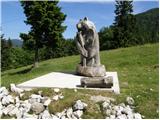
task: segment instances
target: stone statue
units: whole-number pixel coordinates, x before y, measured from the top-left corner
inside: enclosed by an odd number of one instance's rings
[[[80,63],[77,67],[77,73],[85,76],[92,77],[101,77],[106,75],[106,73],[105,66],[100,63],[99,46],[99,38],[97,33],[96,30],[95,26],[93,22],[89,21],[87,17],[85,17],[82,21],[81,18],[77,25],[78,33],[77,31],[76,40],[77,47],[79,51],[79,52],[81,55],[81,59]]]

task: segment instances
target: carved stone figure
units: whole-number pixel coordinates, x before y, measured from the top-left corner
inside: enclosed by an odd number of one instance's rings
[[[76,41],[78,50],[81,55],[81,59],[80,63],[77,67],[77,73],[83,75],[91,77],[98,77],[105,76],[106,72],[105,70],[105,66],[100,64],[99,47],[99,38],[97,33],[96,30],[94,23],[88,20],[89,19],[85,17],[82,21],[81,18],[77,25],[78,33],[77,31]]]

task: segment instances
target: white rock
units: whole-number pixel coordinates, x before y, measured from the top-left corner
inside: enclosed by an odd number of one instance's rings
[[[127,116],[124,114],[122,114],[118,116],[117,115],[116,119],[127,119]]]
[[[137,119],[142,119],[141,114],[137,113],[134,113],[134,118]]]
[[[48,106],[51,102],[51,99],[50,98],[48,99],[44,102],[44,106]]]
[[[109,119],[111,118],[107,116],[105,119]]]
[[[32,118],[37,119],[38,116],[34,114],[32,114],[24,113],[23,115],[23,119]]]
[[[10,95],[7,96],[10,103],[14,103],[14,98]]]
[[[2,110],[2,111],[4,114],[5,115],[6,115],[11,111],[13,110],[15,106],[12,104],[8,105],[7,107]]]
[[[118,111],[119,110],[119,106],[115,105],[114,107],[113,105],[113,110]]]
[[[110,115],[110,119],[115,119],[117,117],[114,115]]]
[[[121,113],[122,111],[121,110],[117,110],[116,113],[117,116],[119,116],[123,113]]]
[[[60,98],[58,97],[60,96],[56,95],[55,96],[54,95],[52,99],[56,101]]]
[[[127,114],[125,115],[132,114],[132,110],[129,106],[128,104],[122,111],[122,113]]]
[[[19,109],[16,113],[16,117],[17,119],[21,119],[22,117],[22,113]]]
[[[71,108],[67,109],[66,114],[67,118],[71,119],[72,118],[73,110],[74,109]]]
[[[18,103],[20,102],[19,97],[17,95],[15,98],[15,102]]]
[[[110,109],[106,109],[105,112],[106,115],[109,116],[111,115],[111,110]]]
[[[7,96],[4,96],[2,99],[2,105],[6,105],[9,104],[9,100]]]
[[[134,99],[132,97],[128,97],[127,96],[126,101],[129,105],[133,105],[134,103]]]
[[[55,115],[51,114],[51,119],[57,119],[59,118]]]
[[[74,110],[82,110],[86,108],[87,106],[87,104],[82,102],[80,101],[82,100],[77,100],[73,107]]]
[[[76,111],[72,113],[79,119],[79,117],[80,119],[83,114],[83,111],[79,110]]]
[[[61,116],[61,119],[66,119],[66,117],[65,116]]]
[[[1,109],[0,112],[0,118],[1,118],[3,113]]]
[[[14,85],[16,84],[10,84],[10,88],[12,92],[15,92],[19,94],[25,90],[19,88]]]
[[[133,113],[129,113],[127,116],[127,119],[134,119]]]
[[[110,114],[112,115],[116,115],[116,111],[113,109],[112,109]]]
[[[57,93],[61,90],[59,88],[55,88],[54,91],[56,93]]]
[[[38,114],[41,113],[44,109],[44,107],[42,103],[34,102],[31,106],[32,111],[36,113],[34,114]]]
[[[38,118],[43,119],[51,119],[51,116],[49,112],[47,111],[49,110],[44,110],[44,112],[40,113],[40,117]]]
[[[29,97],[31,98],[36,99],[38,98],[41,99],[43,97],[41,95],[33,94]]]
[[[61,118],[62,114],[58,112],[55,114],[58,118]]]
[[[77,89],[74,89],[74,92],[77,92]]]
[[[28,100],[25,100],[24,103],[25,107],[24,105],[25,111],[25,112],[29,112],[31,108],[32,105],[30,104]]]
[[[21,99],[23,97],[24,93],[21,93],[19,95]]]
[[[29,103],[33,104],[35,102],[40,102],[40,99],[34,98],[30,98],[29,101]]]
[[[65,97],[63,95],[59,95],[59,99],[63,99]]]
[[[125,106],[125,104],[123,103],[121,103],[118,105],[124,108]]]
[[[47,100],[51,98],[47,97],[42,97],[40,102],[43,103]]]
[[[109,103],[105,101],[105,102],[102,103],[103,110],[105,110],[109,108],[110,104],[111,103]]]
[[[9,92],[8,91],[5,87],[1,87],[0,90],[0,94],[7,95],[8,95]]]
[[[10,116],[16,115],[17,112],[19,112],[18,107],[16,107],[8,113]]]
[[[0,87],[0,92],[1,94],[3,90],[7,88],[3,87]]]

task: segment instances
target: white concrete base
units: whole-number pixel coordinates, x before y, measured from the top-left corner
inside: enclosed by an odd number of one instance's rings
[[[17,86],[17,87],[24,88],[24,89],[27,88],[36,88],[41,87],[58,88],[69,88],[86,89],[102,90],[106,90],[114,92],[117,94],[119,94],[120,93],[119,84],[117,73],[118,72],[106,72],[106,77],[109,76],[113,76],[113,87],[111,88],[88,88],[76,87],[79,86],[81,84],[80,81],[81,78],[85,76],[80,76],[72,74],[57,72],[53,72],[48,74],[47,74],[36,78],[20,84],[18,85]]]

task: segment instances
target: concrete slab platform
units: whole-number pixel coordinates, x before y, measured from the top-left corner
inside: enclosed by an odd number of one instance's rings
[[[48,74],[47,74],[30,80],[23,83],[17,85],[17,87],[24,88],[22,89],[35,88],[40,88],[44,87],[51,88],[69,88],[84,89],[88,89],[101,90],[105,90],[113,92],[117,94],[121,93],[120,92],[118,77],[117,72],[106,72],[106,77],[109,76],[113,76],[113,87],[111,88],[86,88],[78,87],[81,83],[80,84],[80,79],[84,77],[85,76],[80,76],[72,74],[59,72],[53,72]]]

